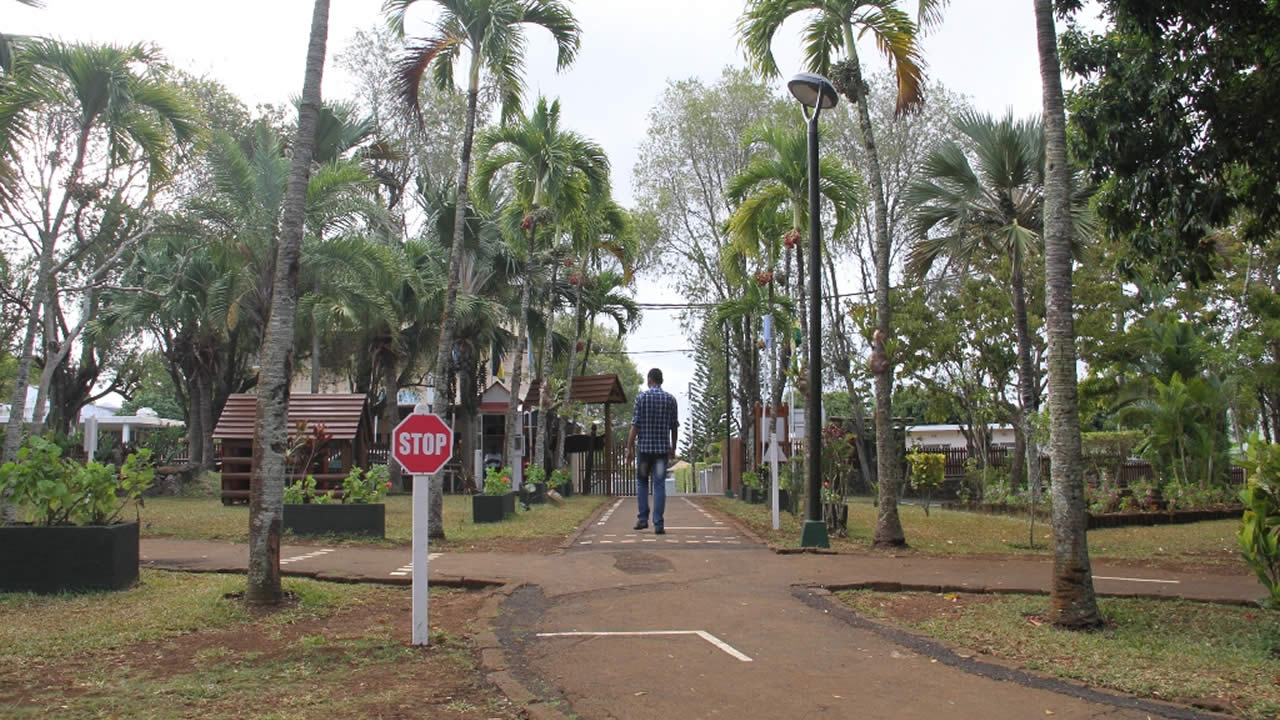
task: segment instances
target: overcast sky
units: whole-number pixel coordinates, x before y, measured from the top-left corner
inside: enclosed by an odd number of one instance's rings
[[[602,143],[614,167],[614,194],[626,206],[632,199],[631,170],[647,127],[647,114],[668,81],[696,76],[712,82],[725,65],[743,63],[733,31],[744,0],[580,0],[570,3],[584,30],[578,61],[561,76],[554,72],[554,48],[546,32],[531,32],[526,77],[530,98],[538,93],[561,98],[564,125]],[[213,3],[154,0],[46,0],[42,10],[7,1],[2,29],[5,33],[38,34],[78,41],[156,43],[176,66],[218,79],[250,106],[260,102],[281,103],[300,93],[313,0],[223,0]],[[929,77],[968,97],[978,109],[999,114],[1010,108],[1020,116],[1040,113],[1040,86],[1031,0],[953,0],[946,10],[945,22],[922,43]],[[323,90],[326,99],[350,96],[351,82],[331,61],[357,30],[380,22],[381,0],[331,0],[329,57]],[[641,328],[627,340],[632,352],[686,348],[673,313],[648,310]],[[678,396],[685,416],[693,362],[680,354],[634,354],[641,372],[654,365],[664,368],[667,388]],[[797,24],[790,24],[775,38],[774,49],[784,76],[801,69]],[[649,273],[640,280],[637,295],[641,302],[680,300]],[[427,32],[435,3],[422,0],[410,18],[409,33]],[[885,68],[869,43],[860,53],[872,72]]]

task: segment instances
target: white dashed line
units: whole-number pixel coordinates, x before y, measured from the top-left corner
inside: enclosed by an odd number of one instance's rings
[[[600,519],[597,523],[598,526],[603,526],[610,520],[614,512],[620,507],[623,502],[623,498],[619,498]]]
[[[294,562],[302,561],[326,555],[335,551],[335,548],[324,548],[308,553],[284,558],[279,561],[282,566]]]
[[[413,568],[412,563],[408,563],[389,573],[390,576],[397,577],[411,576]],[[429,561],[434,560],[440,557],[442,553],[431,553],[427,556]]]

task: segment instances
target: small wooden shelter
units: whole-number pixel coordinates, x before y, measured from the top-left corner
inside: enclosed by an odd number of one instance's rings
[[[620,471],[619,454],[615,452],[611,419],[609,405],[628,401],[617,374],[604,374],[589,376],[574,376],[569,403],[603,404],[605,425],[603,466],[606,474],[606,493],[614,493],[613,479]],[[524,401],[526,408],[538,408],[541,380],[533,380]]]
[[[338,487],[353,467],[368,468],[372,429],[371,415],[365,394],[325,394],[295,393],[290,395],[288,413],[290,456],[287,461],[289,483],[311,474],[316,478],[318,490]],[[213,433],[213,439],[221,444],[222,493],[223,504],[249,499],[252,470],[254,434],[256,419],[256,395],[234,394],[229,397]],[[297,438],[300,428],[305,435]]]

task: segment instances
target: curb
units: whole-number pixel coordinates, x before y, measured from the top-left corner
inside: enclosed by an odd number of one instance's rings
[[[330,573],[322,570],[314,571],[282,570],[281,577],[298,577],[342,584],[372,584],[398,586],[408,586],[412,584],[412,577],[376,577]],[[429,584],[433,586],[480,590],[504,586],[509,581],[490,578],[457,576],[430,577]],[[247,571],[243,568],[233,567],[205,568],[193,568],[177,566],[169,566],[152,563],[140,566],[147,569],[198,574],[209,574],[246,575]]]
[[[494,629],[494,622],[500,614],[502,603],[524,583],[506,583],[494,591],[477,612],[477,619],[484,621],[484,628],[474,636],[473,642],[480,655],[480,667],[488,681],[492,684],[514,704],[520,707],[522,715],[533,720],[570,720],[569,716],[554,705],[540,701],[535,694],[508,671],[508,660]]]
[[[1049,596],[1049,591],[1042,588],[1031,588],[1011,586],[979,586],[895,582],[891,581],[863,581],[859,582],[811,584],[793,584],[791,589],[806,589],[818,594],[854,590],[867,590],[881,592],[919,592],[939,594],[945,593],[983,595],[1022,595]],[[1234,598],[1203,598],[1189,597],[1173,594],[1162,594],[1135,592],[1106,592],[1094,590],[1098,597],[1142,599],[1165,601],[1179,601],[1239,607],[1257,607],[1257,602]]]

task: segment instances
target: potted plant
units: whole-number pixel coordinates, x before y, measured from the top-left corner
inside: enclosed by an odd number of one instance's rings
[[[548,486],[545,480],[545,471],[541,465],[527,467],[525,471],[525,478],[523,490],[523,502],[527,504],[539,504],[544,503]]]
[[[514,495],[511,491],[510,467],[489,468],[486,472],[483,494],[473,496],[473,523],[497,522],[502,521],[508,513],[515,514]]]
[[[552,472],[549,484],[554,489],[563,497],[569,497],[572,493],[571,471],[567,468],[558,468]]]
[[[310,475],[286,487],[283,517],[283,528],[299,535],[312,535],[336,533],[346,533],[371,536],[380,538],[385,536],[385,506],[382,501],[390,486],[389,471],[386,466],[375,466],[365,470],[353,467],[343,481],[341,491],[316,490],[316,479]]]
[[[758,473],[751,471],[744,471],[741,476],[743,485],[742,490],[742,500],[749,503],[758,504],[764,502],[764,494],[762,488],[762,484]]]
[[[136,583],[138,576],[139,544],[138,522],[120,522],[120,516],[126,506],[136,502],[154,480],[150,451],[145,449],[129,455],[120,468],[91,461],[83,465],[62,457],[62,448],[48,438],[32,437],[18,453],[18,461],[0,466],[0,491],[9,494],[9,502],[27,511],[34,522],[0,526],[0,591],[60,592],[70,590],[121,589]]]

